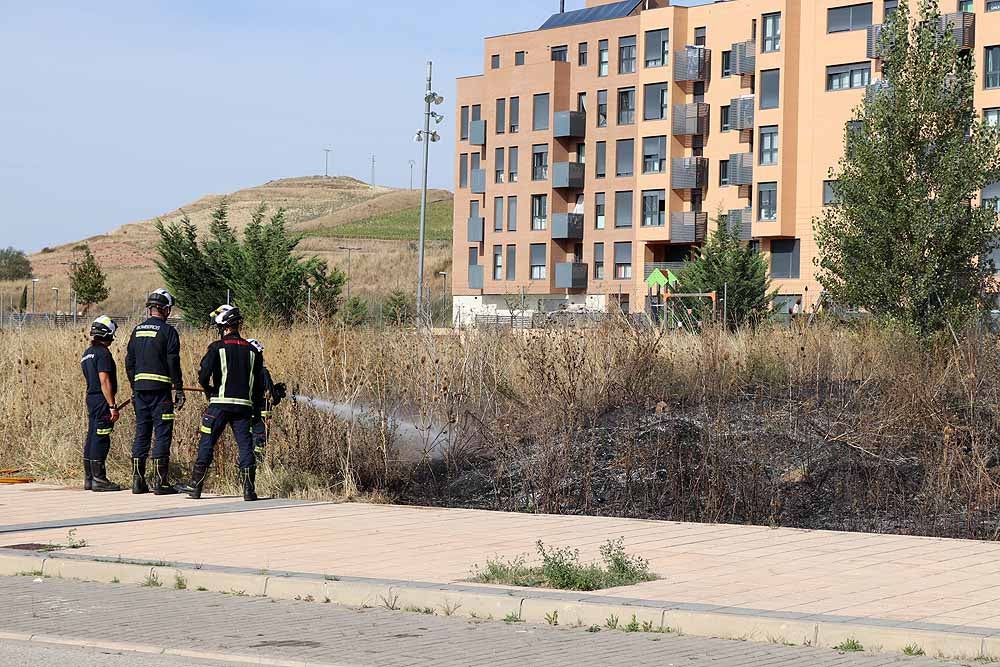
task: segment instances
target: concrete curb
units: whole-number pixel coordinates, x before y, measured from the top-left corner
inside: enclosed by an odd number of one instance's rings
[[[509,619],[544,624],[557,612],[560,625],[601,626],[617,623],[621,629],[633,621],[645,630],[669,630],[690,635],[832,648],[851,638],[869,650],[895,652],[915,643],[928,655],[967,658],[1000,654],[1000,629],[773,611],[605,596],[572,592],[493,586],[324,576],[313,573],[250,570],[245,568],[95,558],[65,553],[21,553],[0,547],[0,575],[27,574],[77,579],[85,581],[129,583],[312,602],[331,602],[346,606],[430,610],[440,615],[500,620]]]

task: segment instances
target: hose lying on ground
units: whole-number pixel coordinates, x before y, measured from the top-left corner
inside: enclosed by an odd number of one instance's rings
[[[22,484],[31,483],[35,481],[34,477],[18,476],[13,476],[22,471],[19,469],[2,469],[0,472],[0,484]]]

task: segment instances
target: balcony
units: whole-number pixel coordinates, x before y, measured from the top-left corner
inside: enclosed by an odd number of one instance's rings
[[[732,98],[730,105],[730,128],[737,130],[753,129],[755,118],[755,97],[752,95],[747,95],[737,98]]]
[[[557,162],[552,165],[552,188],[575,189],[583,189],[585,180],[585,164],[576,162]]]
[[[683,157],[671,159],[671,187],[678,190],[689,189],[704,189],[707,184],[708,159],[703,157]]]
[[[865,93],[865,99],[867,104],[873,104],[879,96],[891,94],[892,88],[890,82],[880,79],[871,82],[866,88]]]
[[[481,217],[468,217],[468,230],[467,241],[470,243],[482,243],[484,240],[485,218]]]
[[[731,154],[729,160],[729,184],[741,186],[744,185],[752,185],[753,181],[753,153],[739,153],[737,154]]]
[[[740,241],[751,241],[752,235],[753,208],[746,208],[744,209],[729,210],[726,220],[726,225],[731,232],[735,234]]]
[[[670,214],[670,243],[699,243],[704,241],[707,235],[708,214],[695,212],[675,212]]]
[[[867,57],[870,59],[880,59],[882,55],[880,41],[884,26],[881,24],[872,24],[867,29]]]
[[[553,134],[554,138],[582,138],[586,136],[586,113],[573,111],[555,112],[553,124]]]
[[[975,14],[972,12],[953,12],[955,13],[942,14],[940,18],[940,31],[942,35],[946,34],[950,31],[953,36],[959,48],[963,50],[968,50],[975,47]]]
[[[484,267],[481,265],[470,265],[468,268],[468,289],[484,289]]]
[[[746,75],[754,75],[756,70],[755,56],[756,54],[756,46],[753,40],[732,44],[731,59],[731,69],[733,74],[741,76]]]
[[[688,45],[682,50],[675,53],[674,81],[683,82],[689,81],[694,82],[707,81],[710,75],[711,61],[711,51],[705,47]]]
[[[486,145],[486,120],[478,120],[476,121],[471,121],[469,127],[469,142],[471,145],[482,146]]]
[[[588,282],[588,265],[581,262],[563,262],[555,264],[555,288],[560,289],[586,289]]]
[[[688,103],[690,104],[673,105],[672,133],[677,136],[706,135],[709,125],[709,105],[704,103]]]
[[[551,238],[554,240],[582,240],[584,231],[584,215],[572,213],[553,213],[551,221]]]
[[[473,169],[470,173],[470,192],[473,194],[485,194],[486,190],[486,169]]]

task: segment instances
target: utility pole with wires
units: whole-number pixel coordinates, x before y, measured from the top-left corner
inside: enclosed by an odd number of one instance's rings
[[[428,61],[426,71],[426,84],[424,120],[423,129],[416,132],[416,142],[423,142],[423,173],[420,206],[418,251],[418,270],[416,300],[416,310],[418,322],[422,322],[423,314],[424,261],[425,249],[425,237],[430,143],[439,141],[440,137],[437,132],[431,130],[431,120],[439,124],[444,120],[444,116],[432,110],[432,105],[441,105],[445,99],[432,90],[432,62]]]
[[[332,150],[331,148],[324,148],[325,156],[325,163],[324,176],[328,178],[329,176],[329,168],[328,170],[329,162],[329,155]]]
[[[370,183],[374,188],[375,184],[375,176],[376,158],[375,154],[372,154],[371,159],[371,179]]]

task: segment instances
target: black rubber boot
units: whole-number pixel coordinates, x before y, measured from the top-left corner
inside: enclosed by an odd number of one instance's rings
[[[240,468],[240,477],[242,482],[243,492],[243,499],[246,501],[257,501],[258,497],[255,491],[255,484],[256,466],[252,466],[245,468]]]
[[[114,492],[121,491],[122,487],[108,480],[105,461],[97,460],[91,460],[91,469],[93,478],[92,483],[92,490],[96,492]]]
[[[176,494],[177,490],[167,482],[169,471],[169,457],[153,458],[152,480],[151,489],[154,495],[167,495]]]
[[[174,489],[180,493],[186,493],[191,499],[200,499],[204,483],[207,476],[207,471],[208,467],[195,462],[192,472],[192,476],[189,482],[175,485]]]
[[[148,493],[149,489],[145,478],[146,468],[146,458],[132,458],[133,475],[132,484],[132,493],[137,495]]]
[[[93,481],[92,464],[91,460],[84,458],[83,461],[83,466],[85,475],[84,484],[84,490],[92,490],[93,486]]]

